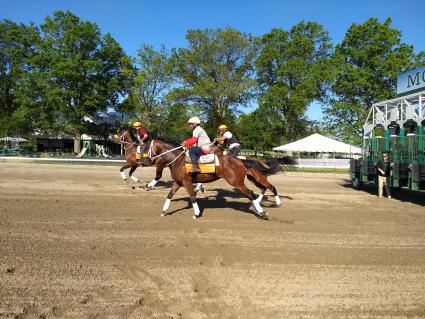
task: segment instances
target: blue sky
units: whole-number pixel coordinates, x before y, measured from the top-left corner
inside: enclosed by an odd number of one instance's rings
[[[242,0],[233,1],[216,0],[212,1],[172,0],[154,1],[138,0],[123,0],[119,1],[101,0],[0,0],[0,20],[7,19],[17,22],[41,24],[46,16],[57,10],[69,10],[84,20],[88,20],[97,24],[103,33],[111,33],[129,55],[135,56],[138,49],[143,42],[158,47],[163,44],[168,48],[186,46],[185,36],[187,29],[202,28],[232,27],[254,35],[260,35],[268,32],[273,28],[289,29],[300,21],[314,21],[322,24],[329,33],[334,43],[339,43],[352,23],[362,23],[371,17],[377,17],[382,23],[387,17],[392,17],[392,27],[401,31],[403,42],[414,46],[416,53],[425,49],[425,28],[423,15],[425,11],[425,0],[412,0],[408,2],[399,0],[356,0],[352,1],[336,0],[291,0],[264,0],[260,1]],[[321,119],[320,105],[314,104],[309,107],[308,116],[312,119]]]

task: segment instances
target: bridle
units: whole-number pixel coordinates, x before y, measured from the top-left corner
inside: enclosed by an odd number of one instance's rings
[[[154,150],[154,139],[152,139],[149,146],[148,155],[149,159],[152,161],[157,158],[160,157],[165,154],[177,150],[181,148],[183,148],[183,146],[179,146],[175,148],[168,150],[159,154],[156,154]],[[187,151],[183,150],[182,150],[180,154],[174,159],[171,162],[167,163],[166,164],[166,165],[170,165],[176,161],[179,158]],[[163,158],[164,160],[166,159],[164,158]]]
[[[117,140],[115,140],[115,142],[124,146],[124,150],[126,151],[131,148],[131,147],[136,145],[136,142],[126,142],[124,139],[126,134],[130,134],[129,133],[126,129],[121,135],[119,139]],[[125,145],[127,144],[128,146]]]

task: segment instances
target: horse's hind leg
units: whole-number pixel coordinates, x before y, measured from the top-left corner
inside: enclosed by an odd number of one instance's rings
[[[181,186],[174,181],[170,191],[169,192],[167,196],[167,198],[164,204],[162,211],[161,216],[166,216],[168,208],[169,208],[171,201],[172,198],[177,191],[180,187]]]
[[[261,202],[263,198],[267,188],[265,187],[261,184],[257,182],[253,176],[248,174],[247,177],[249,181],[253,183],[256,187],[260,189],[260,194],[257,199]]]
[[[245,185],[244,181],[244,177],[240,178],[238,178],[235,180],[229,177],[224,176],[227,182],[233,186],[245,195],[251,202],[253,206],[256,213],[261,217],[265,219],[267,219],[267,214],[262,208],[258,199],[255,199],[255,196],[253,192]]]
[[[256,186],[262,190],[258,198],[261,203],[262,200],[266,189],[270,190],[273,194],[275,198],[275,202],[276,206],[280,206],[281,204],[281,200],[274,185],[273,185],[268,181],[267,176],[264,175],[253,169],[251,169],[248,173],[247,178],[255,184]],[[249,177],[252,176],[253,180]]]
[[[124,181],[127,181],[127,178],[124,172],[127,169],[131,167],[131,165],[127,163],[125,165],[120,168],[120,172],[121,176]]]
[[[200,190],[203,194],[204,192],[203,184],[202,183],[197,183],[195,189],[194,188],[195,193],[199,192]]]
[[[137,165],[133,165],[135,166],[131,166],[131,168],[129,172],[129,175],[132,180],[137,183],[139,182],[139,179],[136,177],[132,175],[135,170],[137,169]]]

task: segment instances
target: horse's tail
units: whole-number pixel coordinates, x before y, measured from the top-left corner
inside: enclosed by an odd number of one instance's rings
[[[277,173],[287,169],[287,168],[292,166],[296,164],[296,162],[293,158],[289,157],[285,157],[281,158],[273,158],[270,160],[263,161],[256,159],[248,159],[242,160],[246,168],[251,169],[251,168],[255,169],[264,175],[269,176]]]

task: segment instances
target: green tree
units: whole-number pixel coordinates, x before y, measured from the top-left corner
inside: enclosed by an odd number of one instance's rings
[[[230,28],[224,29],[188,30],[186,37],[189,47],[174,50],[173,58],[174,70],[177,77],[179,86],[173,89],[171,97],[178,103],[188,105],[198,116],[208,121],[206,128],[210,133],[215,132],[218,124],[228,121],[237,113],[238,109],[247,106],[254,96],[256,84],[253,78],[253,64],[257,51],[254,38],[237,30]]]
[[[301,22],[293,27],[289,32],[281,29],[275,29],[263,36],[261,40],[262,46],[260,54],[256,62],[257,73],[260,90],[259,105],[265,109],[271,108],[280,113],[285,129],[284,138],[287,142],[305,135],[306,120],[304,115],[307,107],[313,100],[320,100],[324,98],[329,82],[332,78],[332,70],[330,58],[332,48],[328,34],[321,25],[314,22]]]
[[[259,108],[250,113],[241,115],[236,127],[236,134],[243,148],[246,148],[260,150],[269,150],[276,146],[281,145],[283,141],[282,137],[284,136],[285,130],[282,119],[279,113],[272,109],[260,107]]]
[[[21,80],[28,70],[28,61],[34,53],[36,40],[38,36],[37,29],[32,25],[17,24],[9,20],[4,20],[0,22],[0,117],[0,133],[8,135],[25,133],[31,130],[31,124],[25,116],[25,113],[19,98],[19,91]]]
[[[108,34],[101,36],[101,32],[96,24],[86,21],[82,21],[69,11],[65,12],[57,11],[51,17],[47,17],[40,27],[42,33],[35,57],[31,60],[31,71],[23,86],[24,94],[24,101],[29,110],[29,114],[39,129],[47,131],[62,132],[73,134],[75,138],[74,151],[78,152],[80,148],[80,134],[85,133],[93,133],[95,127],[91,122],[95,119],[99,111],[103,111],[117,106],[121,95],[125,92],[126,76],[122,71],[123,67],[128,67],[128,60],[119,44]]]
[[[170,105],[167,96],[173,83],[173,76],[172,67],[170,61],[170,54],[163,46],[159,51],[155,51],[153,47],[148,45],[142,45],[135,60],[136,65],[135,74],[130,94],[128,98],[129,108],[136,118],[142,121],[150,130],[159,132],[169,124],[169,111]]]
[[[361,144],[362,128],[368,112],[373,103],[395,97],[396,93],[396,79],[398,75],[406,71],[414,66],[415,57],[412,46],[400,43],[401,32],[392,28],[390,18],[381,23],[375,18],[371,18],[362,24],[352,24],[341,44],[336,45],[333,59],[337,72],[336,79],[332,87],[334,95],[324,111],[327,128],[332,134],[349,143]]]

